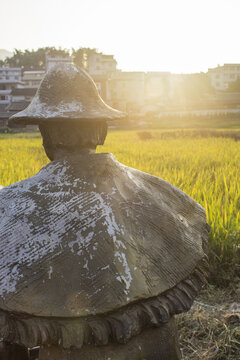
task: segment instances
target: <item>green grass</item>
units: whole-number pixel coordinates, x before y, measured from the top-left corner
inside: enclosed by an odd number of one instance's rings
[[[206,137],[193,135],[189,136],[164,137],[161,130],[152,130],[150,139],[144,141],[139,138],[137,131],[113,131],[109,133],[104,146],[98,148],[98,152],[112,152],[119,161],[129,166],[165,179],[185,192],[198,202],[206,209],[207,219],[211,227],[209,251],[213,282],[226,285],[231,277],[236,275],[238,271],[240,240],[240,142],[231,138],[217,137],[211,134]],[[41,139],[39,135],[21,134],[9,135],[0,135],[0,184],[5,186],[33,175],[48,162],[41,145]]]

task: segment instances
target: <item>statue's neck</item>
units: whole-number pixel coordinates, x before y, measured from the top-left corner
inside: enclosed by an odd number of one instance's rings
[[[82,148],[84,149],[79,149],[75,151],[68,151],[65,149],[58,149],[54,152],[54,156],[53,160],[59,160],[63,158],[70,157],[74,157],[88,155],[96,153],[96,151],[95,149],[87,148]]]

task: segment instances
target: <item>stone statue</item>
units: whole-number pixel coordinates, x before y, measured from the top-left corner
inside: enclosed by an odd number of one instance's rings
[[[121,119],[124,114],[106,105],[100,97],[94,83],[87,73],[71,64],[58,64],[46,74],[35,97],[27,109],[13,116],[10,121],[19,124],[38,124],[43,138],[43,145],[51,162],[40,170],[35,176],[2,189],[0,195],[0,333],[2,357],[7,360],[14,359],[28,359],[28,349],[40,346],[39,360],[104,360],[108,359],[115,360],[176,360],[180,358],[174,315],[189,310],[194,298],[205,282],[207,266],[206,248],[208,233],[204,209],[191,198],[164,180],[122,165],[109,153],[95,153],[96,145],[103,144],[107,133],[107,120]]]

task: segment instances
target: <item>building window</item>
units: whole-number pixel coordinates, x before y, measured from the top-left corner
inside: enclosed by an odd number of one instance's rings
[[[5,96],[1,96],[0,98],[1,100],[5,100]]]

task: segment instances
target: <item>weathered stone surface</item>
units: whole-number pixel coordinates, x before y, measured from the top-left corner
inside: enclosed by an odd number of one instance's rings
[[[39,172],[36,176],[5,188],[0,193],[1,212],[0,217],[0,255],[2,260],[0,270],[0,306],[2,310],[22,312],[38,316],[59,316],[69,317],[94,315],[115,310],[132,302],[158,295],[172,288],[192,274],[197,265],[205,256],[202,245],[207,234],[205,215],[203,208],[186,195],[165,181],[122,165],[111,154],[96,154],[87,156],[78,156],[50,163]]]
[[[49,164],[33,177],[3,189],[0,194],[0,255],[2,260],[0,270],[0,304],[5,340],[11,335],[21,344],[32,347],[44,343],[59,341],[67,348],[72,344],[80,348],[86,338],[89,343],[107,344],[114,337],[117,342],[126,342],[133,336],[140,333],[146,324],[150,326],[168,321],[172,315],[189,309],[196,294],[203,284],[205,278],[206,256],[203,249],[208,236],[204,209],[185,194],[163,180],[127,167],[117,162],[111,154],[84,154],[62,159]]]
[[[180,352],[177,340],[176,328],[175,326],[174,319],[171,319],[168,324],[164,324],[157,328],[148,329],[144,331],[138,336],[133,338],[126,344],[111,344],[107,346],[84,346],[81,350],[71,349],[65,350],[57,346],[53,347],[42,347],[40,351],[39,358],[41,360],[121,360],[180,360]]]
[[[64,348],[71,348],[69,347],[81,348],[84,344],[101,345],[105,345],[112,342],[117,343],[127,343],[134,336],[139,335],[145,328],[160,326],[170,320],[171,316],[188,310],[192,304],[193,299],[200,289],[205,280],[204,267],[204,260],[197,267],[192,275],[173,288],[160,295],[128,305],[113,312],[100,315],[70,318],[44,317],[35,317],[28,314],[0,312],[0,318],[1,322],[0,331],[1,338],[6,341],[18,343],[30,348],[41,345],[60,345]]]
[[[27,348],[20,346],[16,344],[12,344],[3,342],[0,342],[0,360],[29,360],[29,352]]]

